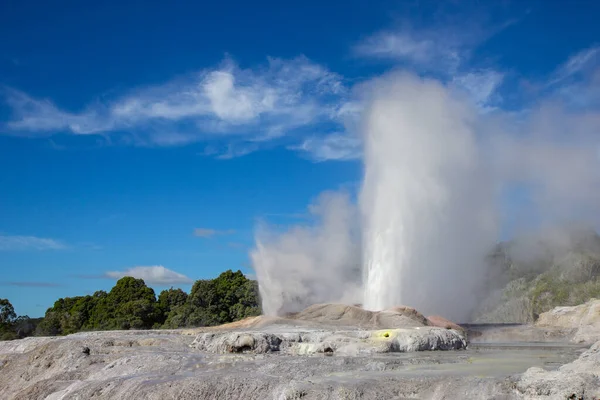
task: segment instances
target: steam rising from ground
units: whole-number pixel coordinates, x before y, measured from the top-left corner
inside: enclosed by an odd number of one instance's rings
[[[266,226],[260,227],[256,235],[256,247],[251,254],[251,258],[259,285],[263,311],[266,315],[279,315],[300,310],[312,304],[328,301],[338,301],[351,304],[361,300],[360,250],[357,227],[358,221],[356,210],[347,193],[325,192],[308,208],[315,222],[311,225],[293,227],[288,231],[281,234],[273,232]]]
[[[499,238],[498,227],[509,222],[522,232],[572,221],[585,221],[590,226],[596,226],[600,212],[600,175],[597,134],[600,130],[600,115],[591,111],[568,110],[556,104],[543,104],[519,116],[499,111],[491,115],[483,115],[471,104],[440,83],[405,74],[394,74],[370,82],[363,88],[361,101],[367,105],[361,119],[365,173],[357,213],[347,194],[326,193],[310,208],[317,222],[309,227],[293,227],[280,236],[263,227],[257,231],[256,247],[251,256],[259,283],[265,313],[272,314],[295,311],[318,302],[363,302],[367,308],[380,309],[399,304],[409,305],[428,313],[434,313],[464,321],[473,307],[486,274],[484,258]],[[527,199],[520,208],[502,209],[495,203],[503,193],[520,188]]]

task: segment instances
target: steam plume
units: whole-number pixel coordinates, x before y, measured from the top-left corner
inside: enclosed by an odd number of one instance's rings
[[[510,229],[518,233],[578,222],[596,228],[600,222],[600,181],[599,150],[600,114],[592,109],[572,109],[557,103],[543,103],[519,115],[498,110],[490,115],[481,115],[475,106],[440,83],[406,74],[392,74],[365,84],[360,92],[364,110],[361,119],[365,173],[357,212],[346,194],[327,193],[310,208],[317,222],[309,227],[293,227],[280,236],[264,228],[257,230],[256,249],[250,254],[259,282],[265,313],[275,314],[295,311],[310,304],[329,301],[364,302],[367,308],[380,309],[397,304],[411,305],[426,313],[436,313],[461,321],[466,320],[480,294],[486,274],[484,257],[500,238],[499,226],[505,230],[516,214],[519,220]],[[530,245],[519,249],[522,257],[535,256],[536,249]],[[510,198],[508,206],[498,207],[501,198]]]
[[[256,236],[256,247],[251,253],[251,259],[258,279],[264,314],[279,315],[300,310],[312,304],[323,302],[337,302],[352,303],[360,300],[360,246],[358,236],[356,210],[347,193],[339,192],[325,192],[308,208],[315,221],[312,225],[294,227],[280,235],[264,226],[259,229]]]

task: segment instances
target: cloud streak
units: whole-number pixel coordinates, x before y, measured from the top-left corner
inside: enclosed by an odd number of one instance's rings
[[[432,31],[415,32],[407,31],[382,31],[369,36],[357,44],[354,48],[355,55],[361,57],[390,60],[404,62],[424,68],[435,70],[442,69],[446,72],[451,72],[457,69],[465,56],[464,45],[456,41],[450,41],[449,37],[440,32]]]
[[[37,282],[31,281],[33,282],[27,281],[10,281],[12,282],[7,282],[2,284],[8,286],[22,287],[45,288],[49,288],[60,287],[64,286],[64,285],[52,282]]]
[[[207,228],[197,228],[195,229],[194,230],[194,236],[204,238],[210,238],[219,235],[230,235],[235,233],[235,230],[231,229],[227,230],[218,230]]]
[[[67,248],[67,245],[58,240],[47,238],[43,238],[32,236],[21,236],[15,235],[11,236],[7,235],[0,235],[0,251],[18,251],[35,250],[39,251],[46,250],[63,250]]]
[[[193,280],[184,275],[161,266],[136,266],[123,271],[110,271],[106,273],[106,277],[114,279],[119,279],[126,276],[130,276],[135,278],[142,279],[149,284],[163,285],[178,284],[188,284],[193,283]]]
[[[600,63],[600,46],[596,45],[582,50],[570,56],[567,61],[558,67],[548,83],[548,86],[555,85],[568,79],[573,76],[585,71],[589,68]]]
[[[288,149],[303,152],[309,155],[312,160],[319,162],[330,160],[354,160],[360,158],[361,152],[361,142],[359,138],[343,133],[335,133],[324,136],[315,136],[307,138],[299,145],[289,146]]]

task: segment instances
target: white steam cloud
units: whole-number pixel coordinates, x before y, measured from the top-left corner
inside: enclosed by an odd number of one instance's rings
[[[440,83],[406,74],[393,74],[364,84],[361,100],[365,106],[361,119],[365,173],[357,213],[347,195],[327,193],[312,209],[318,221],[311,227],[292,227],[281,236],[259,229],[252,258],[260,288],[264,311],[270,315],[291,312],[318,302],[360,302],[370,309],[382,309],[399,304],[413,306],[427,314],[441,314],[460,321],[466,321],[480,296],[486,274],[484,257],[500,238],[499,227],[506,227],[508,219],[518,233],[570,223],[585,223],[595,229],[600,222],[600,176],[599,153],[600,113],[587,109],[572,109],[557,103],[542,104],[519,114],[497,111],[481,114],[476,106]],[[509,198],[509,206],[499,207],[501,198]]]
[[[262,300],[263,312],[268,315],[279,315],[300,310],[312,304],[323,302],[338,302],[351,303],[359,301],[361,297],[360,286],[360,249],[357,226],[358,220],[356,210],[347,193],[325,192],[308,208],[315,220],[312,226],[297,226],[282,234],[278,234],[263,226],[257,231],[256,248],[250,254],[259,285]]]

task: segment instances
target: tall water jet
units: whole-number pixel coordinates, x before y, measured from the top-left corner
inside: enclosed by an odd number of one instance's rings
[[[467,318],[476,286],[481,280],[483,255],[495,236],[490,185],[480,162],[474,129],[475,115],[471,107],[456,98],[441,84],[408,75],[393,75],[374,82],[371,88],[369,105],[364,116],[364,159],[365,173],[360,199],[362,222],[364,281],[364,306],[369,309],[380,310],[398,304],[407,304],[427,313],[437,313],[456,319]]]

